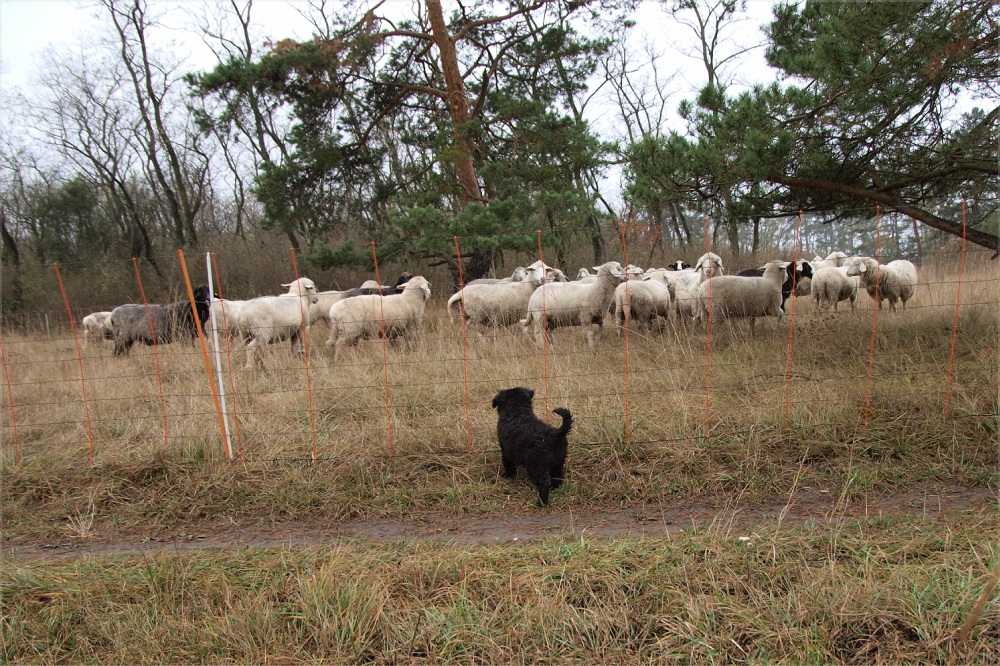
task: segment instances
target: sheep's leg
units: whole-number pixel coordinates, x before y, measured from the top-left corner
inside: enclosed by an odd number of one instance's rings
[[[254,369],[255,365],[256,347],[256,340],[254,339],[249,342],[246,347],[246,354],[247,360],[246,364],[245,369],[250,370]]]
[[[115,341],[114,356],[123,356],[128,357],[130,352],[131,342],[127,343],[121,340],[117,339]]]

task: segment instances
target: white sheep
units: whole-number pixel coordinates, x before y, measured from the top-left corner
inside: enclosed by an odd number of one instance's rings
[[[544,270],[544,282],[567,282],[569,281],[565,274],[560,270],[549,266],[540,260],[538,260],[527,266],[527,270],[530,272],[539,269]]]
[[[650,328],[657,320],[668,320],[671,302],[666,271],[652,273],[640,280],[633,279],[618,285],[615,291],[615,313],[619,334],[624,326],[627,312],[629,320]]]
[[[503,278],[480,278],[469,281],[465,286],[480,284],[493,284],[500,283],[521,282],[528,278],[530,272],[524,267],[516,267],[510,276]]]
[[[346,345],[355,345],[362,339],[381,337],[384,332],[387,339],[403,338],[410,350],[415,347],[418,331],[423,320],[426,303],[431,294],[430,283],[421,276],[414,276],[403,286],[402,293],[386,296],[364,295],[342,300],[332,306],[329,313],[331,329],[326,345],[335,347],[334,362],[338,359],[342,348]]]
[[[328,290],[326,291],[317,292],[315,302],[310,304],[310,322],[313,324],[323,321],[329,323],[329,311],[333,305],[341,300],[345,297],[345,291]]]
[[[811,279],[811,293],[814,298],[818,309],[827,309],[831,307],[836,311],[840,301],[850,300],[852,310],[856,308],[858,282],[856,278],[847,276],[848,267],[827,267],[815,270]]]
[[[734,318],[749,318],[752,333],[755,326],[755,318],[763,316],[775,316],[780,317],[784,314],[781,305],[782,297],[781,288],[787,277],[788,262],[772,261],[765,264],[763,277],[725,276],[716,276],[705,281],[696,288],[695,296],[697,305],[696,320],[701,320],[710,313],[713,320],[722,320]]]
[[[615,288],[625,274],[620,262],[612,261],[599,266],[596,282],[586,283],[580,281],[547,283],[540,286],[533,292],[529,300],[527,317],[519,323],[527,334],[530,328],[539,345],[543,344],[543,335],[551,336],[551,331],[560,326],[579,325],[585,327],[588,343],[592,346],[600,338],[604,317],[613,301]]]
[[[698,285],[715,276],[721,276],[725,273],[721,257],[710,252],[701,256],[694,267],[689,269],[671,270],[667,275],[667,284],[671,291],[671,297],[675,305],[679,321],[687,321],[692,320],[697,316],[696,297],[696,289]]]
[[[248,301],[244,300],[213,299],[210,307],[209,330],[211,334],[211,326],[215,326],[221,334],[223,331],[231,337],[239,337],[238,318],[238,314],[240,307]]]
[[[849,259],[848,255],[841,251],[834,251],[827,255],[825,259],[817,255],[811,260],[798,262],[798,272],[802,276],[804,266],[808,266],[812,273],[824,268],[831,268],[842,267],[846,265]],[[812,290],[811,277],[806,273],[804,277],[800,277],[796,282],[795,293],[796,296],[806,296],[810,295]]]
[[[86,345],[91,339],[98,340],[112,340],[114,336],[110,311],[100,311],[89,314],[82,319],[83,337]]]
[[[852,259],[847,270],[847,276],[859,276],[861,283],[872,298],[877,300],[877,307],[881,309],[883,300],[888,300],[891,312],[896,312],[896,302],[901,301],[905,310],[906,302],[913,296],[918,279],[916,268],[912,263],[906,260],[896,260],[880,265],[875,259],[868,257],[861,257]]]
[[[239,307],[237,315],[237,325],[241,335],[246,342],[247,361],[246,368],[253,369],[255,362],[261,362],[260,352],[267,344],[289,339],[292,347],[299,352],[303,351],[303,334],[308,335],[310,323],[310,305],[316,301],[318,290],[310,278],[299,278],[291,283],[283,285],[289,288],[289,294],[256,298],[248,300]]]
[[[495,333],[496,327],[515,324],[525,317],[530,296],[541,281],[542,269],[537,268],[523,280],[508,282],[484,283],[471,283],[452,296],[447,303],[448,316],[453,322],[456,315],[461,315],[464,309],[465,321],[475,329],[478,337],[484,337],[480,327],[491,327]]]

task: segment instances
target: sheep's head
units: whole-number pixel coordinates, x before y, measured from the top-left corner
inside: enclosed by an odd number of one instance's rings
[[[591,275],[590,271],[585,267],[579,269],[577,276],[577,279],[581,279],[586,277],[590,277]]]
[[[691,268],[689,263],[679,260],[668,265],[667,268],[669,270],[676,271]]]
[[[315,284],[311,279],[302,277],[290,283],[280,285],[288,288],[288,294],[301,296],[308,294],[315,294],[319,292]]]
[[[873,259],[869,258],[860,258],[848,265],[847,272],[847,276],[858,276],[868,272],[877,268],[878,266],[877,262]]]
[[[826,257],[826,261],[832,261],[834,266],[840,267],[844,265],[848,258],[848,257],[844,252],[840,251],[836,251],[831,253]]]
[[[567,282],[568,280],[565,275],[561,270],[549,267],[550,268],[546,268],[545,279],[546,282]]]
[[[511,282],[521,282],[528,278],[528,270],[523,267],[516,267],[511,276]]]
[[[595,267],[598,276],[607,275],[611,275],[620,280],[625,278],[625,272],[621,264],[616,261],[609,261],[599,267]]]
[[[427,301],[431,295],[431,284],[422,276],[414,276],[406,283],[403,289],[403,293],[410,292],[415,292],[419,293],[424,301]]]
[[[643,268],[630,264],[625,268],[625,279],[632,279],[643,274]]]
[[[695,270],[702,273],[704,279],[708,279],[717,275],[724,275],[724,271],[721,257],[716,254],[710,252],[703,255],[699,259],[695,266]]]

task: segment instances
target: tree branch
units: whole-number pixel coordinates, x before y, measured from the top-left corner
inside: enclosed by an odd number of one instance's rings
[[[804,179],[792,178],[779,175],[768,175],[767,181],[800,190],[816,190],[835,193],[854,199],[869,201],[884,205],[926,225],[959,237],[963,236],[963,229],[961,224],[938,216],[924,209],[909,204],[886,193],[860,189],[832,182],[813,179]],[[966,228],[964,232],[965,238],[970,242],[1000,252],[1000,237],[972,228]]]

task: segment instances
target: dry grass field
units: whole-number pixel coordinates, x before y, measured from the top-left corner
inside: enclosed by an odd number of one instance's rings
[[[245,371],[242,344],[234,341],[226,384],[237,461],[227,461],[201,350],[185,344],[135,349],[129,359],[113,359],[109,342],[82,348],[86,411],[74,341],[64,330],[6,332],[3,342],[17,427],[17,456],[7,393],[3,397],[3,539],[7,547],[209,528],[224,523],[246,529],[285,521],[411,519],[426,514],[490,517],[679,506],[692,502],[729,507],[781,502],[805,487],[828,495],[836,509],[872,504],[903,491],[997,487],[998,365],[998,267],[978,252],[965,265],[950,384],[948,373],[958,283],[954,256],[924,264],[917,293],[903,313],[879,312],[874,337],[872,300],[862,293],[855,312],[819,313],[802,297],[782,322],[760,321],[753,337],[743,321],[705,331],[630,331],[626,347],[611,326],[593,350],[578,329],[559,329],[546,354],[518,332],[464,342],[443,308],[449,289],[436,286],[417,350],[389,347],[385,367],[381,342],[368,342],[334,365],[323,325],[312,330],[308,361],[275,344],[261,370]],[[47,562],[20,555],[3,560],[4,660],[10,662],[499,663],[578,662],[997,662],[1000,658],[995,604],[969,641],[956,645],[953,631],[969,614],[997,559],[995,500],[934,516],[886,515],[819,525],[746,524],[747,543],[731,530],[701,526],[663,538],[559,539],[474,547],[444,542],[350,541],[306,548],[214,551]],[[567,405],[574,414],[566,481],[547,509],[536,509],[530,484],[501,480],[491,399],[498,389],[518,385],[536,389],[536,412]]]

